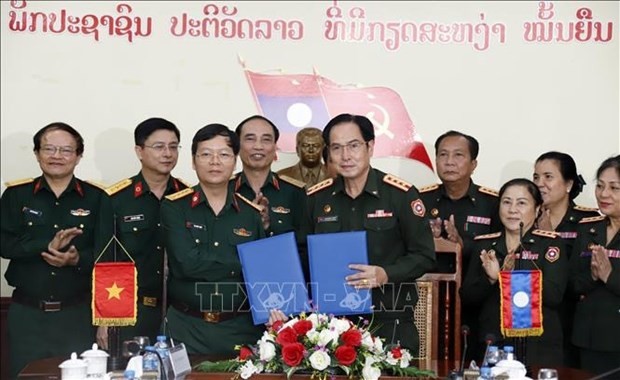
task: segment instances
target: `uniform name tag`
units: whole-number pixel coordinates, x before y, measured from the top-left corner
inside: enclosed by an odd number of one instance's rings
[[[27,214],[35,215],[36,216],[40,217],[44,214],[43,213],[42,211],[32,209],[27,207],[23,207],[22,211]]]
[[[339,221],[338,220],[338,216],[326,216],[322,217],[318,217],[317,220],[318,223],[335,222]]]
[[[575,239],[577,236],[577,232],[557,232],[557,233],[561,238],[568,239]]]
[[[466,221],[470,223],[482,224],[486,225],[490,225],[491,223],[491,219],[486,217],[472,216],[467,216],[467,217]]]
[[[377,210],[373,213],[371,213],[367,214],[367,218],[383,218],[392,217],[394,213],[390,212],[386,212],[385,210]]]
[[[140,215],[128,215],[123,217],[124,222],[130,222],[143,221],[145,218],[143,214],[138,214]]]
[[[524,260],[537,260],[539,256],[539,254],[538,253],[534,253],[530,251],[523,251],[519,254],[517,254],[517,258]]]
[[[206,226],[201,224],[197,224],[188,221],[187,223],[186,221],[186,228],[191,229],[206,230]]]
[[[610,258],[620,258],[620,250],[607,250],[608,256]],[[592,255],[592,251],[583,251],[580,253],[580,257],[591,257]]]

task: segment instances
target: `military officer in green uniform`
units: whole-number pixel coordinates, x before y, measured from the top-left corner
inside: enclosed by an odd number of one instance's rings
[[[575,291],[579,295],[574,322],[572,341],[580,350],[581,368],[598,375],[617,369],[620,364],[620,294],[620,155],[606,159],[597,170],[597,179],[595,194],[598,206],[603,216],[582,219],[570,261],[570,281]],[[619,373],[615,373],[604,379],[617,377]]]
[[[555,151],[549,151],[540,155],[535,162],[533,177],[533,181],[539,187],[543,200],[542,212],[537,221],[538,228],[556,232],[565,242],[567,255],[571,255],[573,244],[577,236],[578,227],[580,219],[599,216],[598,210],[577,205],[574,200],[581,192],[585,183],[582,177],[578,174],[575,161],[569,154]],[[568,367],[579,368],[579,350],[572,344],[570,339],[578,296],[568,287],[565,294],[560,313],[563,327],[564,341],[564,365]]]
[[[150,118],[140,123],[134,130],[135,152],[141,164],[141,171],[132,178],[125,179],[106,189],[111,198],[114,212],[117,238],[135,261],[138,277],[137,322],[135,326],[120,327],[120,341],[124,341],[136,336],[148,336],[152,343],[161,332],[164,271],[164,250],[163,231],[160,221],[160,205],[163,197],[187,188],[186,184],[170,175],[177,163],[180,146],[180,130],[171,122],[161,118]],[[97,340],[101,348],[108,349],[108,341],[107,326],[100,326],[97,332]],[[105,260],[110,261],[127,261],[131,259],[118,248],[114,258],[109,251]]]
[[[554,232],[535,229],[534,224],[543,201],[540,192],[534,183],[528,179],[512,179],[502,186],[499,193],[499,216],[504,228],[500,232],[476,237],[474,249],[467,275],[460,291],[463,302],[482,305],[479,311],[479,342],[483,342],[488,334],[493,334],[497,339],[496,344],[500,346],[507,344],[517,345],[513,341],[503,338],[500,331],[500,290],[498,278],[500,270],[509,271],[515,269],[542,271],[542,296],[543,334],[538,337],[526,337],[526,359],[522,358],[523,350],[518,349],[517,358],[530,364],[544,366],[561,366],[563,358],[562,343],[562,328],[560,322],[559,309],[568,279],[568,256],[565,251],[563,241]]]
[[[192,164],[200,182],[196,186],[168,196],[162,204],[161,215],[166,241],[170,273],[168,288],[169,307],[167,314],[169,334],[178,342],[184,342],[190,353],[233,355],[235,345],[254,343],[260,336],[265,328],[253,325],[245,298],[241,267],[236,248],[237,244],[253,241],[264,237],[269,221],[263,222],[259,207],[246,198],[234,192],[234,183],[229,183],[239,150],[239,141],[236,134],[222,124],[209,124],[195,134],[192,144]]]
[[[68,357],[72,351],[81,352],[90,347],[95,339],[95,331],[91,324],[90,303],[90,287],[94,256],[112,235],[112,216],[107,195],[103,190],[79,179],[74,176],[75,167],[79,164],[84,150],[83,138],[75,129],[65,123],[55,122],[44,127],[34,135],[34,153],[42,172],[41,177],[9,183],[1,199],[1,256],[10,260],[5,276],[8,284],[14,287],[11,305],[8,314],[8,335],[10,351],[10,368],[11,378],[15,378],[20,370],[32,360],[55,356]]]
[[[421,187],[420,193],[430,220],[434,237],[442,237],[462,245],[461,268],[462,279],[466,274],[473,246],[473,239],[477,236],[498,231],[501,225],[497,214],[497,191],[474,183],[472,177],[477,165],[477,159],[479,151],[479,143],[474,137],[457,131],[447,131],[435,140],[435,162],[437,174],[442,183]],[[461,305],[461,323],[468,325],[473,336],[478,334],[477,324],[479,305]],[[454,256],[441,254],[437,258],[438,266],[436,271],[444,273],[452,273],[456,271],[456,262]],[[471,360],[483,347],[478,347],[477,342],[472,340],[466,359]],[[440,319],[447,310],[440,310]],[[440,290],[442,298],[445,291],[442,286]]]
[[[367,237],[369,265],[355,264],[350,266],[357,272],[344,280],[349,285],[360,288],[371,289],[375,308],[374,322],[379,328],[376,334],[394,343],[399,342],[416,356],[419,348],[419,337],[411,315],[418,299],[414,281],[435,266],[435,255],[432,235],[423,204],[415,187],[402,180],[371,167],[370,162],[375,142],[373,123],[367,118],[359,115],[341,114],[332,119],[323,130],[323,136],[331,159],[338,169],[339,175],[334,179],[330,178],[308,189],[308,210],[302,227],[301,242],[310,234],[366,230]]]
[[[277,128],[270,120],[258,115],[254,115],[242,121],[237,127],[235,131],[240,141],[240,150],[239,154],[243,167],[242,171],[236,174],[233,179],[235,191],[247,198],[268,207],[270,223],[270,229],[268,235],[275,235],[287,232],[299,230],[305,199],[304,183],[291,177],[277,174],[271,170],[271,165],[275,157],[279,132]]]

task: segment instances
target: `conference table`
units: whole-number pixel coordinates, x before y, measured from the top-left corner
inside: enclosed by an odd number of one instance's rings
[[[54,357],[35,361],[28,364],[21,372],[18,376],[18,379],[39,380],[61,380],[60,371],[58,365],[68,358],[64,358]],[[434,360],[427,360],[422,362],[414,363],[418,368],[431,370],[435,372],[439,378],[446,378],[451,370],[455,368],[457,363],[452,361]],[[581,370],[569,368],[557,368],[560,380],[587,380],[593,377],[591,374]],[[233,377],[231,373],[216,373],[192,372],[185,378],[188,380],[229,380]],[[253,376],[252,379],[261,380],[281,380],[286,379],[285,375],[262,374]],[[190,356],[190,360],[193,366],[207,359],[205,356]],[[296,375],[291,378],[294,380],[309,380],[311,375]],[[398,377],[383,377],[382,375],[381,379],[398,380],[409,380],[412,378]],[[532,367],[533,378],[535,379],[539,368],[535,366]],[[336,376],[335,379],[348,379],[344,376]]]

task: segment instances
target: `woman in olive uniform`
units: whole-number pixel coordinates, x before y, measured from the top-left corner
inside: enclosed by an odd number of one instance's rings
[[[584,207],[575,204],[574,200],[582,191],[585,181],[577,172],[575,161],[570,155],[561,152],[551,151],[542,154],[537,158],[534,169],[533,180],[540,190],[543,200],[542,212],[537,221],[537,227],[545,230],[554,231],[565,241],[566,253],[570,256],[580,220],[589,217],[599,216],[597,209]],[[561,308],[561,315],[564,337],[564,366],[579,368],[579,356],[577,348],[570,341],[577,297],[568,286]]]
[[[620,302],[620,156],[615,156],[604,161],[597,171],[597,181],[595,191],[598,206],[603,216],[583,219],[580,224],[579,232],[570,261],[571,270],[570,282],[579,298],[575,315],[572,342],[580,349],[581,367],[597,375],[620,367]],[[616,378],[620,375],[616,374],[608,378]]]
[[[545,366],[562,366],[562,332],[558,310],[566,287],[568,274],[568,260],[564,248],[564,242],[552,232],[534,229],[534,224],[543,202],[540,192],[534,183],[526,179],[513,179],[502,186],[499,193],[499,215],[504,229],[497,233],[476,237],[475,251],[479,254],[472,256],[467,275],[461,289],[461,296],[464,303],[482,303],[479,320],[480,325],[480,341],[484,340],[487,334],[493,334],[498,340],[497,345],[516,343],[502,337],[500,331],[500,291],[498,278],[500,270],[522,269],[527,270],[541,270],[543,274],[542,289],[543,327],[544,331],[540,337],[526,337],[526,363]]]
[[[269,223],[261,218],[260,207],[234,192],[234,183],[229,183],[239,151],[239,138],[225,126],[220,124],[209,124],[195,134],[192,144],[192,163],[199,180],[197,185],[166,197],[162,204],[161,215],[165,235],[170,271],[168,286],[169,308],[167,314],[167,332],[176,342],[184,342],[189,353],[234,355],[234,346],[256,342],[265,327],[254,326],[249,311],[241,308],[245,300],[242,273],[236,245],[265,237],[265,229]]]

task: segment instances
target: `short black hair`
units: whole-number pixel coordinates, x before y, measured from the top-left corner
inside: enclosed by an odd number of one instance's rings
[[[48,132],[56,130],[61,130],[66,132],[70,134],[74,139],[76,143],[76,153],[78,156],[83,154],[84,150],[84,142],[83,138],[78,131],[69,125],[63,122],[53,122],[40,129],[33,137],[33,142],[34,146],[33,150],[37,152],[40,150],[42,137]]]
[[[200,142],[210,140],[217,136],[222,136],[228,138],[228,144],[233,150],[234,156],[238,155],[240,147],[239,141],[239,137],[231,130],[226,126],[222,124],[213,123],[205,126],[198,130],[194,136],[192,142],[192,146],[191,151],[194,156],[197,152],[197,147]]]
[[[375,139],[374,127],[371,121],[365,116],[345,113],[338,115],[331,119],[324,128],[322,133],[326,146],[330,146],[330,132],[333,127],[339,124],[350,122],[358,126],[365,142],[368,142]]]
[[[469,152],[472,160],[476,160],[479,153],[479,144],[477,140],[473,137],[464,133],[457,131],[451,130],[446,132],[438,137],[435,142],[434,148],[436,155],[438,150],[441,142],[444,138],[451,137],[461,137],[465,138],[468,142],[469,148]]]
[[[236,128],[235,131],[238,137],[241,137],[242,130],[244,125],[248,122],[252,120],[262,120],[268,123],[272,128],[273,129],[275,142],[277,142],[279,138],[280,134],[278,129],[274,123],[265,117],[260,115],[253,115],[249,117],[240,122]]]
[[[168,130],[174,132],[178,140],[180,141],[180,132],[176,125],[171,122],[167,120],[162,118],[154,117],[143,121],[135,128],[134,133],[134,137],[135,145],[142,146],[146,143],[145,142],[151,134],[158,130]]]
[[[577,172],[576,164],[573,158],[568,154],[562,152],[550,151],[540,155],[536,160],[536,163],[546,160],[552,160],[557,162],[561,175],[564,180],[572,180],[573,183],[569,193],[569,197],[572,201],[582,192],[585,182],[581,176]]]
[[[618,155],[610,157],[603,161],[597,170],[596,175],[597,179],[601,176],[602,172],[610,168],[615,168],[618,175],[620,176],[620,155]]]
[[[543,199],[540,191],[537,185],[532,181],[528,179],[524,178],[515,178],[507,182],[500,188],[499,193],[499,197],[500,201],[503,195],[508,188],[514,186],[524,186],[533,198],[535,202],[536,207],[543,205]]]

